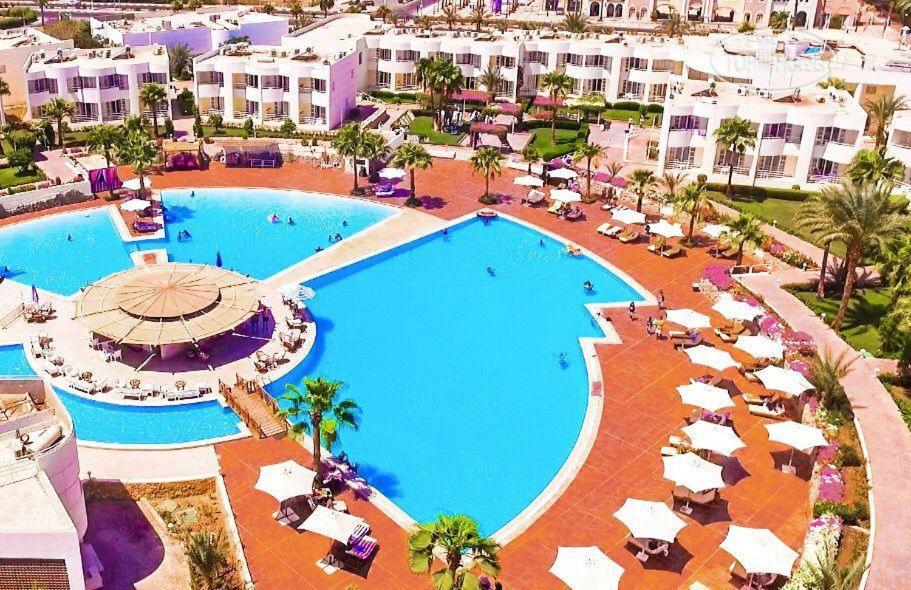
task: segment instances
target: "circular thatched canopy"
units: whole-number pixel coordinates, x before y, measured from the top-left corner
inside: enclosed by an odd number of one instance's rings
[[[93,332],[123,344],[157,345],[195,342],[230,331],[253,316],[259,310],[259,294],[255,280],[225,269],[195,264],[167,263],[139,267],[116,273],[88,286],[80,295],[76,307],[76,317],[84,321]]]

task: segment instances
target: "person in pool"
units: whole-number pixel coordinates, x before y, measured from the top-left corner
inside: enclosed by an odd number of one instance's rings
[[[343,220],[342,224],[344,228],[345,227],[349,227],[347,226],[349,225],[347,220]]]
[[[318,246],[315,248],[315,252],[318,252],[316,253],[323,251],[323,247],[322,246]]]
[[[69,242],[73,241],[73,238],[71,234],[67,234],[66,240]]]
[[[295,223],[295,222],[292,216],[289,216],[287,219],[287,223],[290,225],[294,225]]]
[[[584,290],[589,293],[593,291],[593,285],[590,281],[586,281],[583,285]]]
[[[335,241],[341,241],[343,238],[341,234],[340,233],[336,233],[334,237]]]
[[[448,236],[449,235],[448,230],[448,228],[444,228],[442,231],[442,235],[444,236]]]
[[[488,266],[486,270],[487,270],[487,273],[491,276],[495,276],[495,271],[493,267]]]

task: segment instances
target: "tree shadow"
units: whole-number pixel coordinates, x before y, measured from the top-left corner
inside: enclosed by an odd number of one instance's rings
[[[372,486],[377,489],[390,499],[403,497],[399,484],[399,480],[395,474],[385,471],[374,465],[367,463],[358,463],[357,471],[359,475]]]
[[[798,451],[794,451],[792,460],[792,451],[788,450],[782,450],[780,451],[773,451],[770,453],[773,463],[775,469],[780,470],[790,462],[791,466],[795,469],[795,475],[801,479],[807,481],[811,480],[814,462],[812,458],[808,455]]]
[[[420,198],[421,202],[421,208],[428,210],[436,210],[444,208],[449,202],[442,197],[426,195]]]

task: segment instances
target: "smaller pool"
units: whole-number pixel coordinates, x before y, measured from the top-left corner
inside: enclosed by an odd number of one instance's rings
[[[70,414],[76,428],[77,439],[82,441],[115,444],[148,445],[172,445],[235,435],[240,432],[238,425],[240,419],[232,410],[222,407],[217,401],[170,406],[126,406],[83,398],[54,387],[55,392]],[[0,376],[31,376],[35,375],[26,358],[23,348],[18,345],[0,346]]]

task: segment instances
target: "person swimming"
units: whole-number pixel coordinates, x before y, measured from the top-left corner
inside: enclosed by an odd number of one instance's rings
[[[567,367],[569,364],[569,359],[567,353],[563,352],[561,352],[558,356],[558,361],[561,367]]]
[[[194,197],[195,197],[195,190],[191,191],[191,198]]]
[[[279,219],[277,215],[273,213],[267,217],[267,220],[272,223],[278,223]]]
[[[66,239],[69,242],[73,241],[73,239],[72,235],[68,233]]]
[[[341,241],[343,238],[340,233],[336,233],[334,237],[335,241]]]
[[[294,225],[295,223],[293,217],[289,216],[287,219],[287,223],[290,225]]]
[[[586,281],[583,285],[584,290],[589,293],[593,291],[593,285],[591,281]]]
[[[539,246],[542,246],[542,248],[545,244],[543,238],[540,238],[539,241]]]
[[[323,251],[323,247],[322,246],[318,246],[315,248],[315,252],[318,252],[316,253]]]
[[[347,226],[349,225],[347,220],[343,220],[342,224],[344,228],[345,227],[349,227]]]
[[[448,228],[444,228],[442,231],[442,235],[444,236],[448,236],[449,235]]]
[[[495,276],[496,273],[495,272],[494,268],[490,266],[488,266],[486,270],[487,270],[487,273],[491,276]]]

